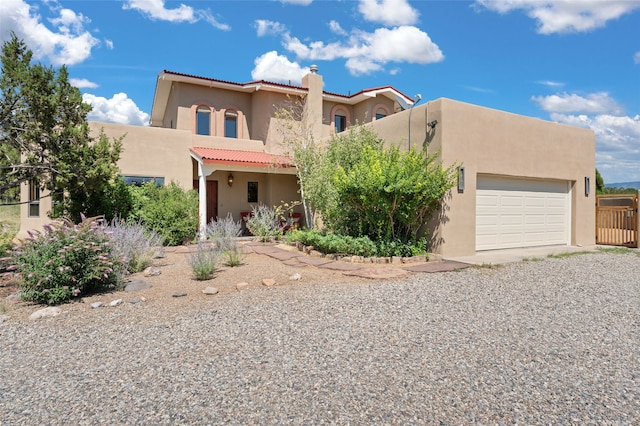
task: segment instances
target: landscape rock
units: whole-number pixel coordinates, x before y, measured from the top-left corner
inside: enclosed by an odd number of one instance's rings
[[[99,308],[105,305],[103,304],[105,303],[98,301],[96,302],[91,303],[91,308]]]
[[[6,300],[14,301],[18,301],[20,300],[20,296],[18,292],[16,293],[11,294],[6,297]]]
[[[133,292],[142,290],[150,288],[152,285],[148,282],[144,280],[136,279],[134,279],[126,284],[125,289],[126,292]]]
[[[265,286],[269,287],[274,286],[276,282],[275,279],[270,279],[264,278],[266,279],[262,279],[262,284]]]
[[[148,277],[157,276],[161,274],[161,270],[159,268],[153,267],[148,267],[143,271],[143,275],[144,277]]]
[[[239,291],[244,289],[248,287],[249,285],[249,283],[245,282],[241,282],[236,284],[236,289]]]
[[[110,302],[109,306],[114,307],[120,305],[122,303],[122,299],[116,299],[118,300],[114,300]]]
[[[60,308],[56,307],[48,307],[39,310],[32,313],[29,317],[30,320],[36,320],[44,318],[53,317],[60,315],[62,312]]]
[[[131,300],[130,299],[129,303],[134,304],[136,304],[142,302],[141,298],[135,298]]]
[[[290,279],[288,280],[297,281],[301,279],[301,274],[297,273],[295,273],[288,278]]]
[[[187,296],[187,293],[185,292],[176,292],[178,293],[174,293],[173,292],[172,297],[176,297],[175,298]]]
[[[206,287],[203,291],[202,289],[203,294],[210,295],[214,295],[218,293],[219,292],[218,288],[214,287]]]

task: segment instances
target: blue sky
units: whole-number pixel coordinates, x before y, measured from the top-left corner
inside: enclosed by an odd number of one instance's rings
[[[0,5],[0,37],[4,43],[14,31],[34,53],[35,61],[56,67],[66,64],[72,83],[81,89],[85,100],[95,108],[88,119],[147,126],[158,72],[166,70],[238,82],[264,79],[298,85],[311,64],[318,65],[327,91],[348,94],[367,88],[390,85],[412,97],[420,93],[423,101],[444,97],[510,112],[593,129],[597,139],[596,164],[606,183],[640,181],[640,0],[575,0],[571,1],[535,0],[424,1],[390,0],[306,0],[218,1],[108,0],[43,1],[3,0]]]

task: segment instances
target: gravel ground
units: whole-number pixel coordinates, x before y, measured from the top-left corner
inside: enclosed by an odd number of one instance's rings
[[[599,253],[434,274],[414,274],[401,279],[342,283],[334,282],[256,288],[212,298],[178,302],[167,306],[125,303],[115,308],[90,309],[37,322],[9,321],[0,324],[0,423],[8,425],[142,424],[147,425],[206,424],[540,424],[640,425],[640,256]]]

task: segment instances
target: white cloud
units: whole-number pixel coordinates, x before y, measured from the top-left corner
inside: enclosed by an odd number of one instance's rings
[[[95,88],[99,87],[99,85],[86,79],[81,79],[71,78],[70,77],[69,82],[71,85],[80,89],[87,88]]]
[[[89,94],[83,94],[83,101],[93,106],[93,110],[87,116],[87,120],[94,121],[144,126],[148,126],[149,114],[145,113],[138,108],[134,101],[129,98],[126,93],[117,93],[110,99]]]
[[[634,54],[634,63],[639,64],[640,64],[640,51],[639,51]]]
[[[419,14],[406,0],[360,0],[358,8],[366,20],[374,22],[379,22],[389,26],[402,25],[412,25],[417,22]]]
[[[287,83],[300,84],[302,77],[309,72],[309,68],[300,66],[299,64],[290,61],[284,56],[275,51],[271,51],[262,55],[254,60],[255,66],[251,74],[253,80],[264,80]]]
[[[91,49],[98,44],[99,40],[83,27],[91,21],[87,18],[69,9],[61,8],[55,1],[39,3],[35,6],[31,6],[22,0],[3,0],[0,4],[0,36],[3,42],[8,40],[12,31],[17,37],[24,41],[28,48],[33,51],[34,59],[39,60],[47,58],[52,65],[72,65],[85,61],[91,54]],[[50,29],[42,22],[42,18],[38,13],[40,6],[49,8],[51,12],[56,13],[56,17],[49,19],[49,23],[55,28]]]
[[[254,27],[256,28],[257,36],[262,37],[268,35],[275,35],[280,34],[286,32],[286,26],[280,23],[268,20],[263,20],[261,19],[254,22]]]
[[[178,8],[166,9],[164,0],[128,0],[123,3],[123,10],[131,9],[136,10],[147,16],[151,19],[178,23],[181,22],[194,23],[203,20],[215,27],[222,30],[228,30],[231,28],[226,24],[221,23],[208,11],[200,9],[195,9],[181,3]]]
[[[623,108],[605,92],[598,92],[584,96],[566,93],[547,96],[531,97],[543,110],[552,113],[567,113],[610,114],[619,115],[623,114]]]
[[[113,50],[114,46],[114,45],[112,40],[104,40],[104,42],[106,46],[109,50]]]
[[[537,32],[543,34],[584,32],[603,27],[611,20],[615,19],[636,9],[640,8],[640,2],[625,0],[609,0],[605,1],[591,0],[574,0],[570,1],[562,0],[476,0],[476,5],[503,14],[516,10],[524,10],[529,17],[536,20],[538,24]]]
[[[314,1],[312,0],[279,0],[284,4],[289,4],[306,6],[311,4]]]
[[[596,165],[606,182],[610,183],[640,180],[640,114],[633,117],[626,116],[621,106],[605,92],[599,92],[583,96],[566,93],[543,97],[532,97],[538,103],[542,109],[550,113],[551,120],[561,123],[590,129],[594,132],[596,139]]]
[[[348,34],[341,26],[337,21],[333,20],[332,19],[329,23],[329,27],[330,31],[338,35],[345,36]]]
[[[354,31],[346,43],[338,42],[328,44],[318,41],[306,44],[286,33],[283,42],[286,49],[296,54],[300,59],[313,60],[333,60],[339,58],[347,59],[346,66],[352,75],[368,74],[374,71],[381,70],[384,65],[390,62],[429,63],[439,62],[443,60],[444,56],[437,45],[433,43],[428,34],[415,27],[409,26],[403,26],[390,29],[380,28],[371,33],[360,31]]]
[[[563,84],[565,83],[546,80],[544,81],[539,81],[538,83],[545,86],[552,87],[561,87],[565,85]]]
[[[567,115],[554,113],[550,116],[553,121],[592,129],[596,137],[596,165],[606,183],[611,183],[635,181],[640,181],[640,114],[633,117],[604,114],[591,117],[586,115]]]

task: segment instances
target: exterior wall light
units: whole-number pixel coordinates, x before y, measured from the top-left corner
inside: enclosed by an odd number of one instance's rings
[[[437,120],[433,120],[429,122],[428,121],[427,126],[433,129],[435,129],[435,128],[438,123],[438,121]]]
[[[459,166],[461,167],[458,167],[458,173],[457,188],[459,193],[463,193],[465,188],[465,169],[463,166]]]
[[[232,186],[234,179],[233,175],[231,173],[228,175],[227,182],[230,188]]]
[[[585,185],[585,196],[588,197],[590,193],[590,177],[586,176],[584,179]]]

